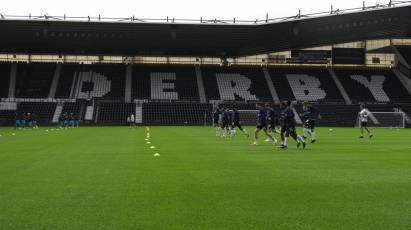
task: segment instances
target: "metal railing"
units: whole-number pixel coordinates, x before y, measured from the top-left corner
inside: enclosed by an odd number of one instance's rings
[[[266,14],[266,19],[245,20],[233,18],[234,19],[206,19],[201,17],[200,19],[189,19],[169,17],[153,19],[154,18],[141,18],[133,16],[127,17],[104,17],[100,15],[96,16],[69,16],[65,14],[61,16],[44,14],[45,15],[14,15],[0,14],[0,20],[18,20],[63,21],[97,22],[130,23],[168,23],[191,24],[236,24],[257,25],[280,22],[296,20],[307,18],[320,17],[332,15],[347,14],[370,10],[374,10],[406,6],[411,5],[411,1],[391,1],[387,4],[375,4],[367,7],[364,1],[363,6],[354,8],[344,9],[336,9],[331,5],[330,11],[326,11],[314,13],[305,14],[304,15],[300,9],[297,14],[292,16],[286,17],[270,18],[268,14]]]

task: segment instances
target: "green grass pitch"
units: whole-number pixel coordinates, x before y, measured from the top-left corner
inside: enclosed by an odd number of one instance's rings
[[[281,151],[262,141],[258,147],[250,146],[252,139],[246,140],[240,132],[233,141],[226,141],[214,136],[212,127],[150,127],[150,144],[145,143],[146,131],[144,127],[133,129],[122,127],[84,128],[46,132],[44,128],[37,130],[14,130],[10,128],[0,128],[0,225],[0,229],[214,229],[384,229],[411,229],[411,129],[376,129],[374,139],[358,140],[358,130],[353,128],[335,128],[332,133],[326,128],[317,129],[318,143],[309,145],[305,151],[297,150],[292,139],[288,150]],[[153,157],[158,152],[161,156]]]

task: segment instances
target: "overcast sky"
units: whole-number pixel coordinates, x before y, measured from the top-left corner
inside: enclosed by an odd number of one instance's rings
[[[133,16],[141,18],[164,18],[167,16],[177,18],[189,18],[196,19],[201,17],[209,19],[217,18],[220,19],[230,19],[234,18],[247,20],[264,19],[267,12],[271,18],[296,15],[299,8],[304,13],[310,13],[329,10],[331,5],[334,5],[334,9],[352,8],[362,6],[362,0],[284,0],[282,1],[274,0],[204,0],[200,1],[196,0],[99,0],[101,1],[80,0],[1,0],[0,7],[0,13],[8,15],[27,15],[30,13],[33,15],[62,15],[64,14],[72,16],[97,16],[100,14],[107,17],[128,17]],[[367,5],[386,4],[389,0],[384,1],[376,0],[371,1],[366,1]]]

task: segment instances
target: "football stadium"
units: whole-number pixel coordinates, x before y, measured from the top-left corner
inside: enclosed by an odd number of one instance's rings
[[[267,17],[253,20],[207,18],[183,19],[169,17],[157,18],[51,15],[17,15],[0,12],[0,229],[351,229],[411,229],[411,99],[411,1],[391,1],[386,4],[362,5],[344,10],[332,6],[328,11],[306,14],[296,6],[296,14],[288,17]]]

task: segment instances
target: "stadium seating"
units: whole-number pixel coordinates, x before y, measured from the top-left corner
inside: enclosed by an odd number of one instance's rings
[[[190,103],[192,104],[169,103],[144,103],[143,106],[143,120],[145,124],[154,125],[202,125],[206,122],[210,125],[210,115],[212,111],[212,106],[209,104],[198,104]]]
[[[408,63],[410,66],[411,64],[411,48],[403,46],[400,46],[396,48],[398,49],[398,50],[404,58]]]
[[[314,104],[313,106],[318,109],[321,115],[321,120],[317,120],[317,125],[323,126],[340,127],[354,127],[356,122],[358,111],[359,113],[359,105],[353,105],[331,104]],[[301,104],[295,106],[296,110],[297,110],[298,114],[302,114],[303,112]]]
[[[80,118],[84,117],[85,109],[86,104],[81,102],[76,102],[74,103],[64,103],[63,109],[61,114],[68,113],[66,114],[70,114],[72,113]]]
[[[70,98],[70,94],[72,89],[74,77],[74,75],[81,67],[80,65],[66,64],[61,66],[63,67],[62,68],[60,74],[59,80],[56,91],[55,98]]]
[[[206,96],[208,100],[237,101],[272,101],[272,97],[269,90],[262,68],[256,67],[240,68],[242,67],[201,67]]]
[[[17,64],[16,91],[16,98],[47,98],[49,94],[51,84],[54,74],[56,66],[55,64],[41,64],[37,63],[33,64]]]
[[[51,102],[20,102],[18,106],[18,112],[19,114],[24,113],[32,113],[36,118],[39,124],[50,124],[52,120],[57,103]]]
[[[402,84],[391,70],[360,70],[346,69],[344,70],[337,70],[335,71],[341,82],[354,103],[362,102],[373,103],[377,102],[381,103],[406,102],[410,103],[411,95],[406,90]]]
[[[0,64],[0,98],[7,98],[8,96],[9,85],[10,75],[10,69],[11,65],[9,64]]]
[[[133,67],[132,90],[132,97],[135,99],[164,100],[196,101],[199,101],[199,96],[197,83],[195,69],[193,66],[176,66],[172,67],[168,66],[142,66],[138,65]]]
[[[135,114],[135,105],[132,103],[107,103],[101,102],[103,103],[99,103],[97,112],[98,114],[98,123],[101,124],[126,124],[127,122],[127,118],[131,113]]]
[[[16,111],[12,110],[0,110],[0,125],[5,126],[9,126],[14,125],[16,116]]]
[[[143,123],[157,125],[197,125],[210,121],[210,116],[213,106],[211,101],[219,101],[221,106],[232,108],[233,103],[241,110],[256,110],[255,102],[273,102],[272,97],[262,67],[223,67],[201,66],[201,71],[207,100],[211,104],[199,104],[200,99],[195,66],[171,65],[162,66],[154,65],[134,65],[132,69],[131,93],[132,99],[149,100],[143,106]],[[83,120],[88,97],[94,97],[94,117],[99,124],[124,124],[128,115],[136,110],[134,103],[124,103],[126,85],[126,66],[113,64],[84,65],[78,64],[63,64],[61,70],[55,96],[56,99],[75,99],[75,102],[50,100],[51,102],[30,102],[25,99],[13,101],[17,103],[17,111],[9,110],[0,111],[0,124],[13,124],[15,112],[31,112],[37,114],[40,124],[51,123],[57,103],[64,104],[62,113],[73,113]],[[312,101],[320,110],[323,117],[319,124],[325,126],[353,126],[359,109],[357,105],[346,105],[328,69],[319,67],[305,68],[277,68],[268,68],[268,72],[279,98],[300,101]],[[371,111],[392,112],[396,103],[400,103],[407,113],[411,97],[402,84],[391,70],[377,69],[333,69],[354,104],[366,101]],[[32,63],[17,65],[16,98],[34,98],[38,99],[47,98],[57,65]],[[7,99],[10,80],[11,64],[0,64],[0,96]],[[296,106],[297,112],[302,113],[301,104]]]
[[[102,64],[100,65],[84,65],[79,69],[75,73],[76,78],[75,79],[76,81],[74,93],[74,98],[81,99],[94,98],[115,99],[124,100],[125,90],[125,65]]]
[[[306,69],[296,68],[292,69],[288,68],[278,68],[274,69],[268,69],[275,88],[281,100],[290,99],[300,101],[323,101],[344,103],[344,101],[327,69]]]

